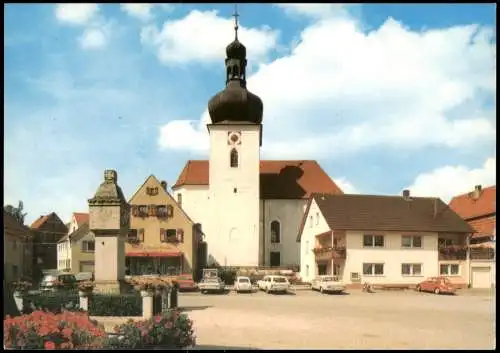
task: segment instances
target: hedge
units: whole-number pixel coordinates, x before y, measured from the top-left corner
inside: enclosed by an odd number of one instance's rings
[[[89,297],[89,315],[94,316],[143,316],[142,299],[139,292],[134,293],[120,294],[94,294]]]
[[[54,313],[58,313],[63,310],[74,311],[79,311],[79,297],[77,292],[71,292],[61,291],[59,292],[49,292],[33,294],[29,294],[24,298],[23,313],[30,313],[35,310],[39,310],[48,311]]]

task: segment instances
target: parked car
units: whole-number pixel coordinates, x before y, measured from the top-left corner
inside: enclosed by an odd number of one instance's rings
[[[179,291],[193,291],[197,289],[196,283],[194,281],[191,274],[184,274],[179,276],[178,276],[176,280],[179,286]]]
[[[322,293],[340,293],[345,290],[345,286],[342,281],[341,282],[337,276],[331,276],[323,275],[315,278],[311,283],[311,289],[320,291]]]
[[[262,281],[259,282],[259,290],[263,290],[267,293],[274,293],[278,292],[285,293],[290,289],[290,284],[285,276],[271,275],[264,277]]]
[[[448,278],[444,277],[430,277],[416,286],[416,291],[431,292],[438,294],[445,293],[450,294],[454,294],[456,291],[456,287],[452,284]]]
[[[247,292],[252,292],[253,290],[252,284],[249,277],[243,276],[238,276],[235,281],[234,288],[236,292],[236,293]]]
[[[203,295],[209,292],[214,292],[223,293],[225,290],[225,283],[218,277],[213,277],[209,278],[203,278],[202,280],[198,285],[198,287]]]
[[[77,286],[77,280],[75,275],[66,273],[53,273],[51,274],[45,274],[40,284],[40,290],[44,291],[67,290],[76,290]]]
[[[94,277],[94,274],[91,272],[80,272],[76,274],[75,275],[76,281],[78,282],[89,281],[93,281]]]

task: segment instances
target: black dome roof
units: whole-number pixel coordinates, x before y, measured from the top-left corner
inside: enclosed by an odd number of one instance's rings
[[[231,58],[238,59],[242,60],[246,58],[246,47],[236,38],[235,40],[226,47],[226,54],[227,58]]]
[[[252,93],[242,86],[240,81],[234,80],[229,82],[226,88],[217,94],[209,101],[208,106],[209,114],[213,124],[225,122],[248,122],[256,124],[262,124],[263,108],[263,104],[261,99],[256,95]]]

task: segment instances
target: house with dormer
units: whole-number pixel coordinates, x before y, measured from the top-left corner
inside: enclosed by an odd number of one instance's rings
[[[129,200],[130,210],[130,230],[125,244],[126,264],[126,274],[131,276],[151,274],[174,275],[187,273],[196,275],[199,268],[198,256],[201,240],[201,233],[196,225],[167,190],[167,183],[160,181],[152,174],[146,180]]]

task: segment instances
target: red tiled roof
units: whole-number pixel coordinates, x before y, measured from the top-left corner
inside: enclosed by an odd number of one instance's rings
[[[73,214],[78,225],[79,226],[83,225],[84,224],[89,222],[89,214],[87,213],[73,213]]]
[[[469,219],[489,215],[496,212],[496,185],[481,189],[480,195],[478,199],[473,198],[474,192],[456,196],[450,201],[449,206],[459,215],[464,219]]]
[[[31,228],[33,229],[37,229],[41,227],[49,218],[49,215],[44,215],[46,216],[40,216],[40,218],[39,218],[32,223]]]
[[[476,233],[474,233],[472,237],[475,238],[483,237],[488,236],[493,236],[495,227],[495,223],[496,217],[488,217],[486,218],[482,218],[470,221],[468,223],[475,229]]]
[[[316,161],[311,160],[297,161],[268,160],[260,162],[260,190],[261,198],[266,199],[306,199],[313,193],[323,193],[342,194],[343,192],[325,172]],[[191,160],[186,164],[173,188],[175,188],[185,185],[209,185],[209,162],[206,160]]]

